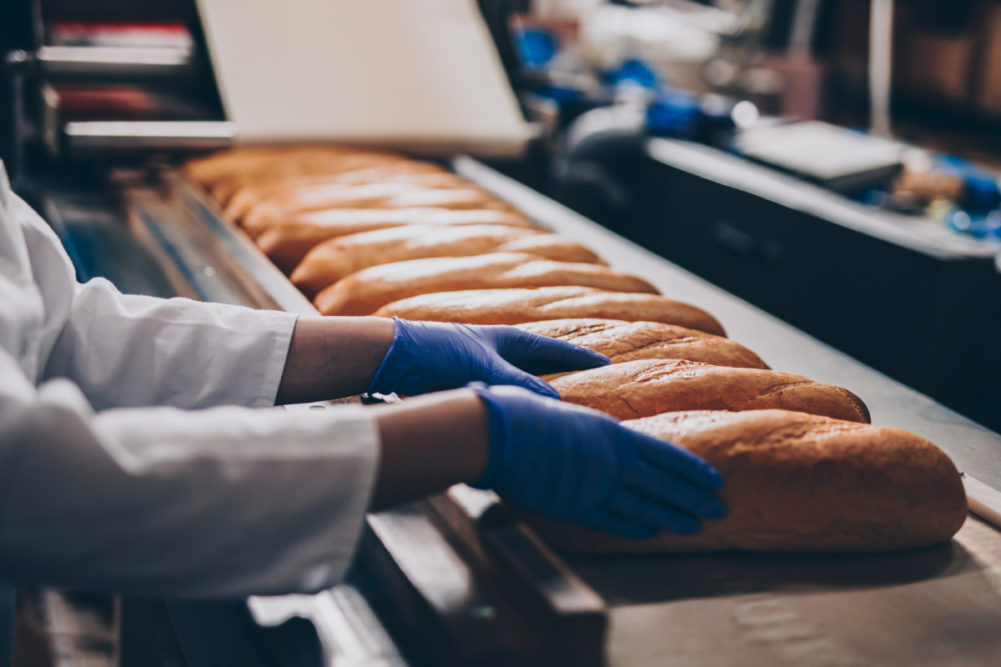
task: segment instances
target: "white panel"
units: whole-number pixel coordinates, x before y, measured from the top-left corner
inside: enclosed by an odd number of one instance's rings
[[[510,152],[520,149],[529,134],[488,31],[473,0],[197,0],[227,117],[236,123],[240,142],[315,140],[320,139],[385,144],[443,153],[465,150],[485,152]]]

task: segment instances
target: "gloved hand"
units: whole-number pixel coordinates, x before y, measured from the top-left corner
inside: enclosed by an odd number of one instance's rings
[[[493,489],[509,502],[540,514],[636,539],[653,537],[660,529],[688,535],[701,531],[701,524],[695,515],[716,519],[726,516],[726,506],[711,492],[722,485],[722,478],[712,466],[688,451],[667,442],[623,427],[615,419],[590,409],[541,398],[514,387],[489,387],[475,382],[471,386],[488,407],[490,450],[487,467],[473,486]]]
[[[384,394],[397,393],[413,395],[460,387],[472,381],[520,386],[540,394],[558,399],[559,395],[550,385],[532,375],[592,368],[610,363],[607,357],[587,349],[555,339],[528,333],[510,326],[478,326],[394,319],[396,329],[393,342],[376,373],[368,391]]]

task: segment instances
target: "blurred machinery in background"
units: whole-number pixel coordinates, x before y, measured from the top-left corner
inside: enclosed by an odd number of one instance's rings
[[[996,4],[966,0],[957,3],[854,1],[694,2],[674,1],[635,3],[536,3],[541,11],[515,20],[521,55],[536,79],[525,95],[550,121],[549,169],[532,183],[587,215],[883,371],[998,429],[995,381],[1001,373],[1001,353],[993,343],[1001,334],[1001,192],[993,165],[1001,165],[1001,116],[991,106],[994,43],[1001,43]],[[946,152],[978,158],[987,168]]]

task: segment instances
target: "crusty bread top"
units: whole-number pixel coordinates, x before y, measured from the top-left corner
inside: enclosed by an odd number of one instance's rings
[[[384,183],[404,184],[429,188],[469,188],[470,184],[454,174],[437,169],[429,170],[412,168],[422,163],[400,163],[357,169],[331,174],[313,174],[289,176],[262,181],[254,180],[227,189],[219,184],[213,186],[212,193],[224,206],[223,212],[230,220],[241,220],[254,205],[269,201],[280,202],[294,196],[296,192],[333,185],[356,186]]]
[[[510,205],[479,189],[473,187],[442,189],[424,187],[405,183],[373,183],[361,185],[325,184],[302,189],[283,197],[263,201],[249,208],[240,223],[252,236],[256,236],[269,226],[290,221],[301,213],[349,208],[436,208],[454,210],[483,209],[512,210]]]
[[[272,229],[291,228],[296,226],[327,230],[329,234],[326,238],[347,234],[409,224],[461,225],[468,224],[497,224],[533,228],[537,226],[518,212],[508,208],[456,208],[428,206],[422,204],[414,206],[399,206],[385,207],[375,206],[335,208],[301,212],[280,216],[276,219],[265,219],[260,225],[245,217],[243,224],[244,229],[253,239]]]
[[[275,146],[267,147],[238,148],[191,160],[183,168],[188,178],[204,185],[211,185],[224,179],[259,174],[263,176],[302,173],[330,173],[408,160],[402,156],[382,151],[374,151],[334,145],[314,145],[291,147]]]
[[[420,259],[374,266],[350,275],[320,292],[313,303],[324,315],[368,315],[390,302],[420,294],[471,288],[531,287],[549,285],[582,285],[626,292],[655,292],[656,288],[646,281],[633,275],[617,272],[600,265],[543,260],[525,253],[493,253],[469,257],[455,257]]]
[[[963,524],[967,511],[966,496],[959,473],[950,458],[934,444],[908,431],[780,410],[757,410],[745,412],[695,412],[664,414],[623,423],[628,427],[681,445],[718,467],[728,487],[744,488],[743,501],[731,503],[731,513],[727,520],[738,524],[749,513],[767,514],[747,500],[752,496],[770,497],[783,506],[783,523],[790,529],[804,530],[828,516],[833,529],[842,524],[883,521],[888,535],[856,535],[860,540],[867,537],[885,548],[903,548],[939,542],[951,537]],[[893,544],[892,523],[909,522],[911,543]],[[829,503],[811,502],[820,485],[836,485],[841,489]],[[882,497],[889,506],[882,512],[877,500]],[[778,491],[779,477],[785,489]]]
[[[587,318],[568,318],[563,319],[524,323],[516,326],[524,331],[556,338],[605,354],[614,363],[645,359],[682,359],[724,366],[768,369],[767,365],[754,352],[731,340],[684,327],[656,322],[630,322],[618,320]]]
[[[494,224],[531,228],[537,226],[518,212],[490,209],[479,209],[459,210],[427,207],[384,209],[373,208],[351,209],[333,209],[303,213],[296,216],[281,224],[339,228],[351,226],[353,234],[364,229],[355,230],[354,226],[373,225],[367,229],[380,229],[386,227],[416,224],[425,225],[449,225]]]
[[[282,170],[255,171],[228,176],[215,181],[208,186],[211,196],[222,206],[228,205],[238,194],[249,191],[262,196],[273,187],[283,187],[307,184],[311,182],[338,182],[348,184],[360,184],[383,180],[387,174],[393,177],[447,176],[454,180],[462,180],[436,164],[402,159],[395,161],[387,161],[349,165],[347,169],[326,169],[307,164],[303,166],[297,163],[284,164]]]
[[[342,236],[382,229],[396,228],[411,225],[457,226],[480,225],[498,225],[531,229],[538,229],[528,220],[516,212],[485,209],[467,210],[426,209],[345,209],[317,212],[303,215],[298,220],[269,227],[256,238],[256,244],[285,272],[291,272],[311,249],[324,241]]]
[[[729,368],[682,360],[661,359],[626,362],[554,377],[549,381],[565,401],[597,409],[622,419],[645,417],[667,412],[694,410],[749,410],[774,408],[799,411],[851,421],[869,422],[869,414],[865,404],[855,395],[843,388],[819,383],[802,376],[777,371],[743,368]]]
[[[726,519],[703,522],[703,532],[687,537],[664,533],[651,540],[628,540],[530,516],[541,536],[559,549],[590,552],[641,552],[734,549],[796,551],[880,551],[925,546],[945,541],[959,530],[967,516],[966,498],[960,476],[950,459],[932,443],[906,431],[780,410],[756,410],[743,412],[680,412],[623,422],[625,426],[685,447],[715,466],[725,481],[719,494],[730,509]]]
[[[528,289],[492,289],[431,293],[401,300],[382,307],[374,314],[386,317],[398,316],[405,319],[426,320],[475,324],[516,324],[524,322],[576,317],[604,318],[631,321],[650,321],[674,324],[718,335],[725,335],[722,325],[711,315],[692,305],[652,294],[615,292],[576,286],[559,286]]]
[[[599,261],[595,254],[580,244],[555,234],[548,234],[531,228],[496,225],[410,225],[333,238],[313,248],[291,274],[292,281],[310,297],[331,284],[361,269],[388,263],[431,257],[470,256],[495,252],[522,252],[557,261],[595,263]]]
[[[354,272],[371,266],[413,259],[442,256],[460,256],[488,253],[499,244],[524,236],[542,233],[530,228],[499,225],[404,225],[332,238],[314,247],[291,274],[292,282],[308,293],[314,293]]]

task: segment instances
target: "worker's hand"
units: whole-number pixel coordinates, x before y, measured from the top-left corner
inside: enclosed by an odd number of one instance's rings
[[[696,516],[717,519],[727,515],[726,507],[712,492],[723,484],[719,473],[709,464],[688,451],[667,442],[623,427],[613,418],[589,409],[542,398],[513,387],[487,387],[477,382],[471,386],[488,407],[490,448],[487,466],[474,486],[493,489],[511,503],[544,515],[632,538],[651,538],[661,529],[690,536],[702,528]]]
[[[608,358],[591,350],[551,338],[528,333],[509,326],[479,326],[403,320],[394,318],[396,328],[392,344],[376,373],[368,391],[384,394],[397,393],[412,395],[459,387],[473,381],[520,386],[542,395],[559,398],[558,394],[549,384],[531,375],[585,369],[609,364]]]

